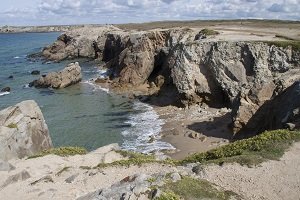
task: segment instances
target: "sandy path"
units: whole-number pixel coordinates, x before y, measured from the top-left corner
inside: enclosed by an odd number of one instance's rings
[[[238,164],[227,164],[222,167],[214,165],[206,167],[203,177],[209,181],[214,183],[228,190],[230,190],[242,195],[247,199],[252,200],[299,200],[300,198],[300,143],[295,143],[293,147],[287,152],[284,155],[279,161],[269,161],[261,164],[261,166],[252,168],[243,167]]]

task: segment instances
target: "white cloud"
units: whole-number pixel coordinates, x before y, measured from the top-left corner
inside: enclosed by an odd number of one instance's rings
[[[1,20],[2,16],[7,16],[6,21],[12,20],[12,22],[18,18],[31,19],[31,23],[42,24],[65,24],[88,23],[116,23],[137,22],[161,20],[211,19],[255,18],[282,19],[300,20],[300,0],[43,0],[39,0],[38,4],[34,9],[30,9],[25,12],[17,12],[10,10],[0,13],[0,23],[4,23]]]

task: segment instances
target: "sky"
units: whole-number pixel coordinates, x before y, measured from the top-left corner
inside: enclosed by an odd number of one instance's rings
[[[55,25],[78,24],[104,24],[129,23],[169,20],[189,20],[198,19],[202,20],[213,19],[246,19],[244,18],[268,19],[300,20],[300,0],[0,0],[0,26],[7,25]]]

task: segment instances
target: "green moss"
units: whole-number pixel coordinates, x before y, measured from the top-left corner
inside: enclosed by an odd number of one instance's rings
[[[155,163],[166,164],[175,165],[177,161],[171,159],[163,160],[165,161],[160,161],[156,160],[154,155],[147,155],[139,153],[132,152],[126,151],[116,151],[116,152],[121,154],[124,157],[129,158],[126,160],[121,160],[110,163],[100,163],[95,167],[93,168],[103,168],[115,166],[124,166],[128,167],[132,165],[136,165],[141,166],[142,164]]]
[[[56,175],[56,176],[60,176],[63,172],[68,171],[70,167],[64,167],[64,168],[57,172]]]
[[[11,123],[6,127],[13,129],[17,129],[18,128],[17,124],[13,123]]]
[[[30,159],[40,157],[47,155],[52,154],[65,157],[65,156],[82,155],[86,154],[87,152],[88,151],[84,148],[80,147],[60,147],[58,148],[54,148],[46,150],[44,150],[36,155],[30,156],[27,158]]]
[[[208,36],[213,35],[218,35],[219,33],[219,32],[214,30],[208,29],[203,29],[198,33],[204,34]]]
[[[202,153],[197,153],[186,158],[180,162],[181,164],[195,162],[199,162],[204,163],[211,162],[221,164],[225,162],[236,162],[241,164],[250,166],[258,164],[266,160],[273,159],[271,160],[279,159],[284,153],[287,148],[291,145],[293,141],[300,141],[300,132],[296,131],[280,130],[273,131],[267,131],[259,135],[252,138],[247,139],[234,142],[230,144]]]
[[[159,197],[154,199],[157,200],[180,200],[180,197],[172,192],[170,191],[166,192],[165,192]]]
[[[206,180],[195,179],[190,177],[182,177],[184,178],[176,182],[172,182],[170,181],[165,184],[161,189],[165,192],[166,195],[165,195],[160,198],[157,199],[159,200],[172,199],[176,200],[183,199],[218,199],[225,200],[229,199],[233,196],[238,197],[235,193],[227,191],[223,191],[219,190]]]
[[[296,40],[298,41],[294,40],[289,40],[291,41],[263,41],[263,42],[268,44],[269,46],[274,45],[280,47],[286,48],[290,46],[295,51],[300,51],[300,41]]]

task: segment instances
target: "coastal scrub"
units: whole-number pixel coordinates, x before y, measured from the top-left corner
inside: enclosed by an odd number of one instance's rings
[[[258,164],[266,160],[276,160],[280,158],[284,154],[285,150],[289,148],[294,141],[300,141],[300,131],[277,130],[272,131],[267,131],[261,134],[251,138],[237,141],[227,145],[202,153],[197,153],[187,157],[180,162],[181,164],[198,162],[203,163],[215,163],[222,164],[225,162],[236,162],[242,165],[246,165],[250,166]]]
[[[64,157],[67,156],[79,155],[83,155],[87,153],[87,150],[85,148],[81,147],[60,147],[58,148],[54,148],[46,150],[44,150],[36,155],[30,156],[27,158],[30,159],[45,156],[51,154],[52,154]]]
[[[230,191],[225,191],[219,190],[206,180],[196,179],[189,177],[186,176],[177,182],[167,181],[165,185],[161,187],[162,192],[163,191],[162,195],[158,198],[155,200],[169,200],[190,199],[215,199],[224,200],[231,199],[232,196],[237,197],[234,199],[238,199],[238,195]]]

